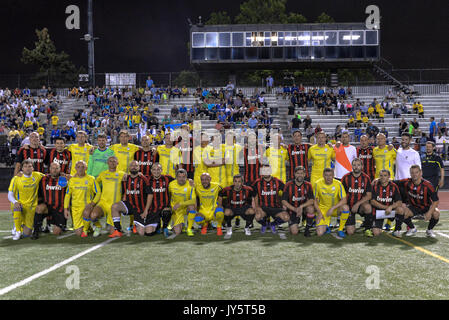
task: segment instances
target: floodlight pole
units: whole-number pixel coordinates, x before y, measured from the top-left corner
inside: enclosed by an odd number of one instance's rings
[[[95,86],[95,78],[94,57],[94,47],[93,26],[93,3],[92,5],[93,0],[88,0],[88,34],[90,35],[90,39],[86,39],[87,42],[88,40],[88,66],[89,80],[89,84],[93,89]]]

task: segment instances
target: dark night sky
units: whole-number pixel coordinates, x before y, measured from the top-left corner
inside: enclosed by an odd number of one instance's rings
[[[200,14],[204,21],[212,11],[225,10],[232,17],[238,13],[241,1],[230,0],[222,1],[201,0],[185,1],[173,0],[155,1],[131,0],[127,1],[103,0],[94,0],[94,35],[101,38],[95,44],[96,72],[149,72],[178,71],[189,68],[189,61],[187,56],[188,26],[186,20],[189,16],[194,22]],[[412,1],[376,0],[363,1],[347,0],[318,0],[312,1],[288,0],[286,10],[303,14],[312,23],[323,10],[338,22],[362,22],[366,20],[365,7],[373,3],[379,6],[381,15],[381,54],[397,68],[426,68],[449,67],[449,5],[447,0]],[[87,32],[87,0],[54,0],[50,1],[36,0],[3,0],[0,10],[0,26],[2,31],[0,57],[0,74],[32,73],[34,68],[21,64],[20,59],[23,47],[34,48],[35,29],[47,27],[58,50],[63,50],[68,53],[77,66],[83,65],[87,68],[87,45],[79,39]],[[65,25],[65,8],[71,4],[79,5],[81,12],[81,30],[66,30]]]

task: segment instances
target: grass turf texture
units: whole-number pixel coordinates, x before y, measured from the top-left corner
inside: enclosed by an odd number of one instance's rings
[[[264,235],[260,235],[257,223],[250,238],[244,235],[243,228],[235,229],[231,240],[225,240],[211,231],[205,237],[196,232],[195,237],[188,237],[184,234],[173,240],[165,240],[162,234],[152,237],[124,236],[70,263],[4,295],[0,299],[217,299],[443,299],[447,299],[449,279],[446,275],[449,264],[417,250],[385,234],[377,238],[365,238],[361,232],[340,241],[331,235],[307,238],[301,233],[297,236],[287,235],[286,241],[268,232]],[[107,240],[107,234],[94,238],[81,239],[75,235],[60,239],[53,235],[43,234],[39,240],[24,239],[17,241],[2,238],[11,234],[2,231],[0,241],[0,289],[11,285]],[[420,232],[414,238],[402,237],[406,241],[447,258],[449,239],[441,236],[434,239],[426,238],[424,233]],[[66,273],[66,267],[77,265],[80,271],[80,289],[67,290],[66,281],[70,274]],[[371,265],[378,266],[380,279],[379,289],[367,289],[366,282],[370,274],[365,271]],[[11,230],[12,218],[10,212],[0,212],[0,230]],[[449,214],[444,212],[435,230],[449,230]],[[426,228],[427,222],[418,221],[416,225],[421,232]]]

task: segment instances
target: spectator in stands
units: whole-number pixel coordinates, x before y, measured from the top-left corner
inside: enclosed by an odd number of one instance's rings
[[[344,99],[346,99],[346,93],[344,88],[342,87],[341,86],[338,92],[338,96]]]
[[[445,159],[447,158],[447,154],[443,154],[445,149],[446,149],[446,144],[449,140],[447,134],[443,135],[442,132],[439,132],[435,140],[435,149],[437,153]]]
[[[251,129],[253,129],[257,128],[258,124],[258,119],[254,116],[256,115],[252,115],[250,119],[248,121],[248,127]]]
[[[358,122],[356,125],[356,128],[354,130],[354,139],[356,142],[360,142],[360,138],[363,134],[363,129],[362,131],[361,126]]]
[[[424,155],[426,152],[426,144],[429,139],[428,138],[426,133],[424,132],[422,132],[421,137],[419,142],[420,148],[420,155]]]
[[[441,135],[446,135],[447,128],[446,127],[445,118],[443,118],[445,117],[441,118],[440,122],[437,124],[438,132],[440,132],[443,134]]]
[[[419,127],[419,123],[415,116],[415,118],[410,122],[411,127],[409,127],[409,133],[413,136],[421,135],[420,132]]]
[[[146,86],[149,90],[150,89],[153,87],[154,83],[155,82],[151,79],[151,75],[150,77],[149,75],[146,81]]]
[[[304,129],[307,129],[307,127],[311,126],[312,122],[312,117],[311,119],[310,115],[307,115],[305,119],[303,121],[304,125]]]
[[[369,137],[376,137],[379,132],[379,131],[378,127],[374,125],[370,122],[368,122],[368,126],[366,130],[366,134],[367,133]]]
[[[299,113],[296,113],[291,122],[292,124],[292,131],[291,129],[292,134],[300,129],[301,122],[301,117]]]
[[[266,85],[267,93],[271,93],[272,91],[273,86],[274,84],[274,80],[271,74],[265,79],[266,81]]]
[[[401,135],[404,131],[407,132],[408,132],[408,126],[407,122],[406,122],[404,117],[403,116],[399,124],[399,135]]]
[[[170,96],[169,98],[174,97],[172,98],[178,97],[180,100],[181,96],[181,90],[177,87],[179,86],[175,86],[175,87],[172,91],[171,89]]]
[[[181,89],[181,94],[183,97],[187,97],[189,94],[189,92],[186,86],[184,84]]]
[[[51,132],[51,135],[50,140],[51,144],[54,144],[55,139],[61,137],[61,131],[58,127],[54,127]]]
[[[429,129],[429,138],[430,140],[435,142],[434,136],[436,135],[438,131],[437,130],[437,126],[434,117],[430,117],[430,124],[431,122]]]

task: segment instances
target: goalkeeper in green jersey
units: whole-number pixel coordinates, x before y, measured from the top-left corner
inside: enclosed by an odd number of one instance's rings
[[[107,159],[110,157],[115,155],[113,151],[106,147],[107,140],[107,136],[104,134],[98,134],[97,140],[98,148],[90,155],[88,165],[87,174],[94,176],[96,179],[100,173],[108,169]]]

